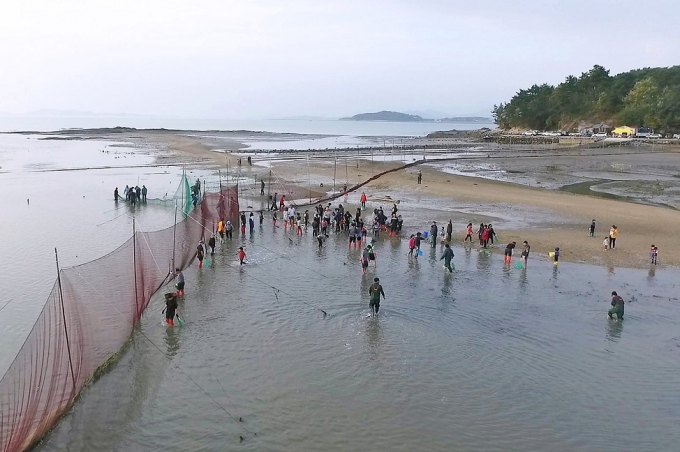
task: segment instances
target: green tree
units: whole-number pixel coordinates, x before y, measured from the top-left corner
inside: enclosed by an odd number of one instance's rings
[[[554,129],[580,121],[594,122],[616,120],[629,125],[645,125],[651,127],[678,130],[678,120],[680,77],[680,66],[665,68],[647,68],[635,70],[611,76],[608,70],[596,64],[589,71],[582,73],[580,77],[570,76],[556,87],[547,84],[535,85],[528,89],[521,89],[507,102],[494,106],[494,119],[499,126],[506,129],[511,127],[541,129]]]

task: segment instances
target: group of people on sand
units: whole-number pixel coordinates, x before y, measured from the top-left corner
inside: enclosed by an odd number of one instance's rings
[[[147,199],[147,188],[143,184],[141,188],[138,186],[131,187],[128,185],[126,185],[123,192],[125,201],[130,202],[133,206],[138,202],[142,203],[146,203]],[[117,202],[122,198],[119,194],[118,186],[114,190],[114,201]]]
[[[616,225],[612,225],[607,236],[605,236],[603,241],[602,246],[605,251],[610,250],[615,250],[619,233],[618,227]],[[651,244],[649,254],[650,264],[657,265],[658,253],[658,248],[655,244]],[[595,237],[596,221],[597,220],[593,219],[588,229],[589,233],[589,237]]]

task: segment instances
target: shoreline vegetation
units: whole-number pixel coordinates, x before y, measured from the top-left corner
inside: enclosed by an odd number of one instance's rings
[[[582,73],[580,77],[568,76],[565,81],[555,86],[547,84],[535,85],[527,89],[520,89],[508,102],[493,106],[494,122],[503,130],[517,129],[577,131],[589,127],[609,129],[622,125],[655,129],[663,134],[680,133],[680,66],[664,68],[647,68],[630,71],[611,76],[610,71],[596,64],[591,70]]]

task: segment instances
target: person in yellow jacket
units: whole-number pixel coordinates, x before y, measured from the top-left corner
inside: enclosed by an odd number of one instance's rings
[[[217,232],[218,232],[220,236],[222,241],[224,240],[225,225],[224,220],[221,219],[218,223],[217,226]]]
[[[614,249],[616,244],[616,240],[618,235],[618,230],[616,225],[612,225],[609,235],[610,239],[610,244],[609,249]]]

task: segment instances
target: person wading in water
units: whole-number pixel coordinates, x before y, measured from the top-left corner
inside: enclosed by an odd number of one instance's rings
[[[611,295],[612,295],[611,305],[612,307],[608,312],[608,317],[613,320],[613,315],[616,313],[618,320],[623,320],[624,314],[624,300],[618,295],[616,291],[613,291]]]
[[[383,299],[385,298],[385,294],[383,289],[379,282],[379,278],[376,277],[373,284],[369,288],[370,301],[369,306],[373,315],[377,315],[380,307],[380,296],[382,295]]]

